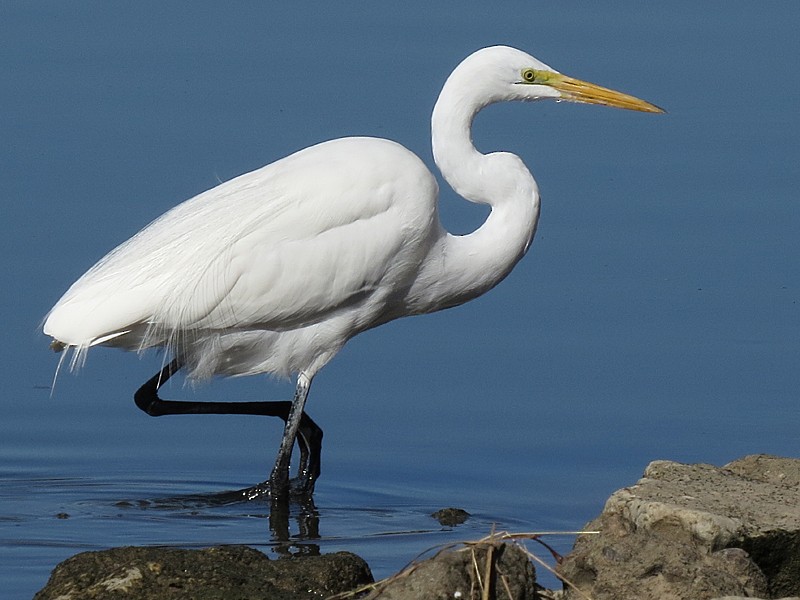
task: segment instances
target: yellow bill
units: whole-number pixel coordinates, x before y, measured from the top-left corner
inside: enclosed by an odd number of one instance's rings
[[[564,100],[585,103],[601,105],[644,112],[657,113],[665,113],[663,109],[655,105],[630,95],[554,72],[537,71],[536,83],[547,85],[559,91],[562,95]]]

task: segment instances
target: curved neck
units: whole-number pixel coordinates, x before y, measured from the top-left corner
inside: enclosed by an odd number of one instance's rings
[[[507,275],[526,252],[535,232],[539,214],[539,195],[536,183],[520,158],[510,153],[481,154],[474,146],[471,136],[471,128],[474,117],[483,108],[501,99],[469,86],[469,79],[480,80],[456,69],[446,83],[434,108],[432,119],[432,143],[434,159],[444,178],[459,195],[472,202],[490,205],[491,211],[486,221],[475,231],[466,235],[451,235],[442,229],[429,260],[412,291],[412,299],[419,302],[420,312],[427,312],[461,304],[491,289]]]

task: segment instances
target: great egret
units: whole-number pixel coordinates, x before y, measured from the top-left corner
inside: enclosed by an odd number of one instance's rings
[[[43,328],[55,349],[73,348],[71,368],[81,365],[89,348],[102,344],[135,351],[162,346],[175,358],[136,393],[137,406],[151,414],[236,412],[280,416],[286,422],[275,465],[262,489],[283,496],[289,488],[289,461],[296,438],[301,449],[299,491],[310,493],[319,474],[321,431],[303,412],[314,375],[356,334],[400,317],[433,312],[465,303],[495,287],[526,253],[536,230],[539,213],[539,195],[536,182],[519,157],[506,151],[482,155],[471,142],[471,124],[478,111],[495,102],[549,99],[596,104],[654,113],[664,111],[643,100],[565,76],[518,49],[498,45],[477,51],[462,61],[447,79],[431,115],[433,156],[445,180],[466,200],[491,206],[489,217],[474,233],[453,236],[440,225],[437,206],[438,186],[434,176],[417,156],[393,141],[364,137],[342,138],[318,144],[222,184],[176,206],[109,253],[71,286],[48,314]],[[182,367],[190,378],[270,373],[284,376],[297,375],[293,402],[213,403],[165,401],[157,397],[160,385]]]

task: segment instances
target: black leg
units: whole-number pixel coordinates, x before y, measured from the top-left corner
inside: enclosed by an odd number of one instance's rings
[[[287,424],[281,444],[278,460],[285,464],[288,480],[288,466],[295,437],[300,453],[300,465],[296,492],[309,495],[313,491],[314,483],[320,474],[321,466],[321,446],[323,435],[321,428],[303,411],[301,403],[299,418],[293,410],[297,403],[297,392],[293,401],[229,402],[203,402],[164,400],[158,396],[158,391],[163,384],[183,366],[175,358],[159,372],[138,389],[134,396],[137,407],[151,416],[157,416],[183,414],[234,414],[272,416],[280,418]],[[292,442],[288,444],[288,455],[284,456],[287,432],[291,420],[296,420]],[[254,495],[268,493],[268,489],[262,489],[263,484],[250,489],[257,491]],[[287,488],[287,482],[275,480],[274,484]],[[274,469],[270,479],[271,484],[275,473]]]
[[[290,492],[310,494],[313,490],[314,479],[310,477],[301,479],[299,489],[290,491],[289,478],[289,467],[292,450],[299,433],[305,403],[311,383],[311,379],[303,373],[299,373],[297,380],[296,390],[288,416],[285,421],[285,427],[275,464],[269,478],[269,488],[273,498],[284,496]]]

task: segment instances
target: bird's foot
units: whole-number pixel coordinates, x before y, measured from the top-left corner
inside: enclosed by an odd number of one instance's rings
[[[263,499],[272,500],[289,500],[304,501],[312,497],[315,485],[315,481],[302,475],[295,478],[282,480],[277,482],[270,479],[239,491],[242,497],[247,500],[259,500]]]

